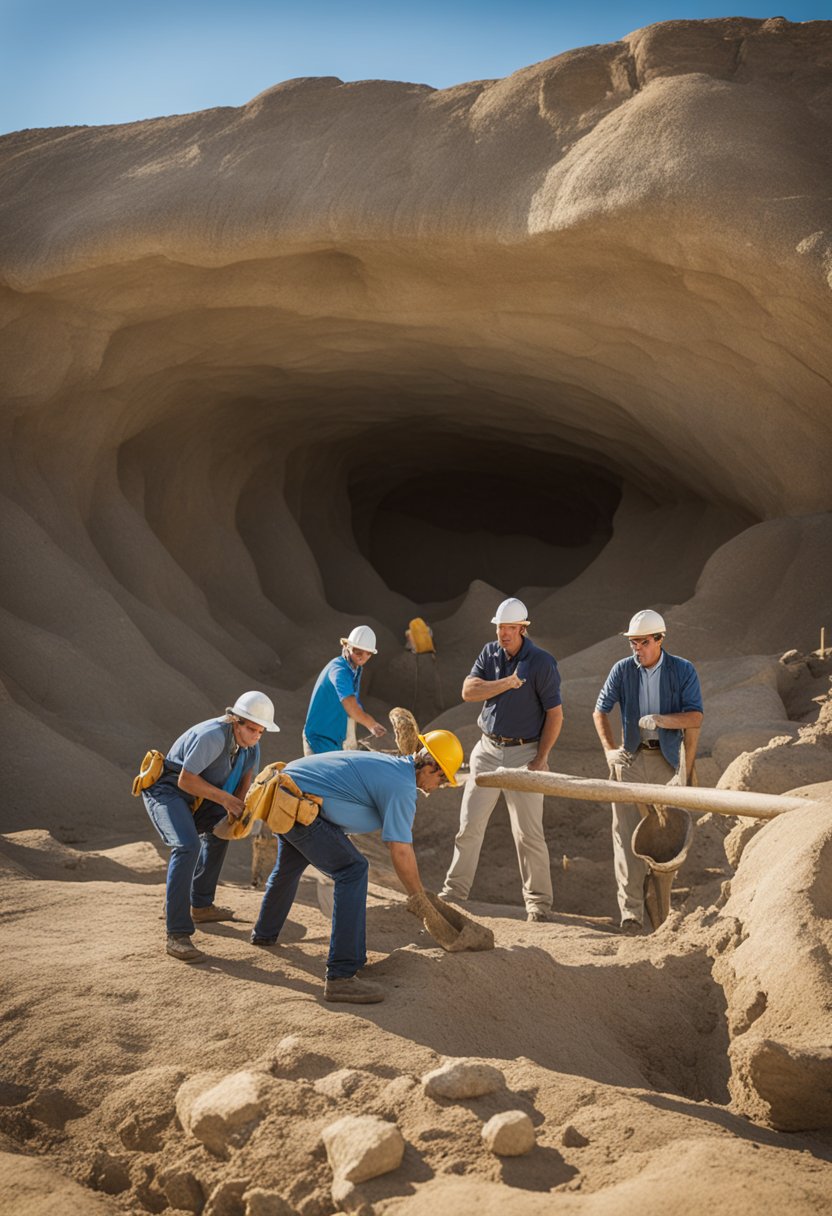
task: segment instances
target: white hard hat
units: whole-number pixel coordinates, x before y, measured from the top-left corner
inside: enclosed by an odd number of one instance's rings
[[[340,639],[342,645],[348,645],[360,649],[369,651],[373,654],[377,654],[376,643],[376,635],[372,628],[365,625],[361,625],[353,628],[348,637]]]
[[[665,622],[662,616],[654,610],[641,610],[632,617],[628,630],[621,636],[630,637],[642,637],[659,633],[664,634],[666,630]]]
[[[226,712],[255,723],[263,727],[270,732],[277,732],[281,729],[274,721],[274,706],[272,700],[262,692],[256,691],[249,691],[240,695],[232,707],[227,707]]]
[[[516,598],[508,598],[499,605],[491,622],[496,625],[505,624],[514,624],[529,625],[528,612],[523,602]]]

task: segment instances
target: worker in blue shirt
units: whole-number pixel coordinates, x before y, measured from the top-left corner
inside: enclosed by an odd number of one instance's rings
[[[365,710],[360,700],[360,687],[363,668],[373,655],[377,654],[375,633],[369,626],[362,625],[354,627],[347,638],[341,638],[342,653],[329,662],[320,673],[312,692],[303,733],[304,755],[311,755],[356,747],[356,724],[362,724],[374,737],[383,737],[387,729]]]
[[[561,731],[563,716],[558,668],[554,657],[532,643],[526,633],[529,622],[526,606],[514,597],[501,602],[491,623],[496,626],[497,640],[485,645],[462,689],[462,700],[484,704],[477,723],[484,734],[471,753],[470,766],[472,778],[503,766],[538,771],[548,770],[548,756]],[[529,922],[551,921],[553,895],[549,855],[543,829],[543,794],[508,790],[504,791],[522,879],[523,897]],[[486,828],[501,791],[477,786],[473,780],[466,784],[452,861],[439,897],[454,900],[466,900],[473,883]]]
[[[337,751],[290,762],[284,770],[305,794],[322,797],[321,811],[310,825],[297,824],[279,836],[277,863],[267,882],[258,918],[251,935],[252,945],[267,946],[275,944],[293,903],[303,871],[311,864],[334,881],[333,915],[324,994],[325,1000],[376,1004],[385,996],[381,987],[356,975],[366,962],[366,903],[369,862],[347,835],[380,831],[389,849],[393,868],[409,895],[424,894],[412,841],[412,830],[419,790],[427,795],[445,783],[456,785],[456,774],[463,760],[462,745],[452,732],[437,730],[418,736],[423,748],[415,755],[401,756],[359,751]]]
[[[692,663],[663,650],[666,623],[659,613],[651,609],[635,613],[625,634],[634,653],[614,665],[599,695],[593,718],[611,775],[618,781],[666,785],[678,772],[682,785],[687,782],[695,757],[696,743],[703,718],[703,704],[698,676]],[[632,803],[613,803],[612,828],[615,877],[622,933],[640,934],[643,924],[645,879],[649,876],[647,863],[633,852],[632,837],[648,807]],[[622,745],[615,745],[609,716],[616,704],[620,707],[622,723]],[[679,772],[684,760],[685,772]]]
[[[172,745],[165,758],[163,772],[153,784],[142,790],[143,803],[159,836],[171,850],[167,874],[166,903],[167,953],[178,960],[193,963],[204,961],[205,955],[191,943],[195,923],[232,919],[232,910],[214,905],[214,898],[228,842],[213,835],[213,827],[228,815],[237,818],[243,813],[245,796],[260,765],[259,740],[265,730],[277,731],[272,700],[260,691],[243,692],[223,716],[203,721],[185,731]]]

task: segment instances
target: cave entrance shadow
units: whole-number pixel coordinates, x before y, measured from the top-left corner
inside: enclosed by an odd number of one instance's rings
[[[612,536],[614,516],[622,498],[622,477],[590,450],[548,432],[544,424],[527,436],[510,420],[485,424],[479,407],[466,429],[432,409],[420,410],[409,401],[401,418],[296,449],[285,478],[285,501],[317,559],[331,604],[342,602],[349,587],[327,557],[333,546],[333,510],[321,486],[338,495],[341,504],[336,525],[342,543],[352,542],[389,588],[416,603],[446,602],[466,593],[472,580],[479,579],[495,586],[540,584],[543,569],[561,585],[570,582],[596,558]],[[429,563],[415,562],[402,540],[418,536],[426,551],[446,558]]]

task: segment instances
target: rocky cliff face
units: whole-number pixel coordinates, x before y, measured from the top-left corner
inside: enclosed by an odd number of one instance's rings
[[[281,83],[244,106],[114,127],[25,131],[0,139],[4,458],[7,557],[16,573],[2,593],[8,643],[3,666],[21,737],[45,732],[53,745],[126,765],[137,740],[222,706],[240,686],[268,686],[294,747],[311,676],[353,619],[372,620],[384,641],[370,678],[386,699],[409,696],[411,675],[394,662],[408,617],[425,611],[437,629],[448,688],[432,704],[453,704],[457,681],[490,631],[491,600],[522,589],[535,605],[535,629],[563,655],[610,636],[641,603],[684,604],[675,641],[718,656],[723,629],[729,652],[811,647],[829,586],[816,559],[826,524],[795,518],[829,508],[830,366],[829,206],[831,25],[737,19],[652,26],[616,44],[577,50],[501,79],[436,91],[421,85],[312,79]]]

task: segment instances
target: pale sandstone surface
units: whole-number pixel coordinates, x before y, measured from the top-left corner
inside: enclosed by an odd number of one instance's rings
[[[828,800],[770,822],[746,844],[723,916],[736,919],[741,941],[721,956],[714,972],[726,990],[729,1022],[737,1028],[730,1050],[733,1065],[731,1086],[736,1100],[746,1109],[782,1128],[832,1124],[832,990],[830,979],[832,888],[832,822]]]
[[[830,24],[732,18],[648,27],[611,46],[584,48],[498,80],[440,90],[392,82],[288,81],[241,107],[114,127],[22,132],[0,139],[0,314],[3,484],[2,619],[4,1018],[0,1145],[16,1216],[51,1210],[159,1212],[165,1204],[214,1216],[328,1216],[336,1209],[320,1132],[341,1118],[375,1116],[398,1128],[406,1147],[399,1167],[338,1193],[349,1210],[614,1213],[823,1212],[831,1186],[828,1121],[828,772],[803,760],[829,752],[816,698],[828,690],[828,661],[811,655],[832,600],[830,498]],[[264,743],[264,761],[296,756],[311,683],[347,628],[365,619],[380,637],[364,686],[373,713],[400,703],[474,744],[476,709],[457,700],[499,599],[519,591],[531,607],[534,637],[560,658],[567,720],[551,767],[581,775],[606,775],[589,715],[631,612],[650,603],[668,618],[668,649],[698,663],[706,701],[698,773],[708,785],[739,764],[753,789],[802,787],[810,806],[751,833],[713,815],[700,820],[663,929],[637,940],[616,936],[607,806],[549,799],[546,812],[558,921],[527,926],[505,814],[494,815],[473,892],[473,912],[496,931],[493,953],[452,957],[433,947],[388,890],[372,887],[368,922],[372,967],[388,994],[382,1006],[334,1009],[320,1000],[327,931],[308,883],[276,952],[253,952],[247,940],[260,897],[248,889],[249,845],[231,846],[221,894],[241,919],[199,932],[209,965],[184,968],[161,953],[164,861],[129,784],[138,758],[255,686],[273,695],[282,732]],[[189,1133],[192,1108],[235,1074],[249,1074],[262,1111],[239,1138],[222,1122],[214,1154]],[[447,790],[420,804],[415,836],[425,881],[436,890],[448,864],[460,795]],[[460,1056],[505,1075],[506,1085],[474,1099],[434,1102],[418,1079]],[[535,1129],[535,1152],[500,1162],[482,1144],[485,1123],[519,1108]],[[439,659],[415,659],[401,649],[405,624],[418,613],[433,625]]]
[[[65,1216],[113,1216],[119,1208],[105,1196],[91,1194],[89,1189],[80,1185],[44,1161],[18,1153],[0,1152],[0,1186],[2,1190],[2,1202],[7,1212],[24,1213],[28,1216],[52,1216],[58,1210]]]

